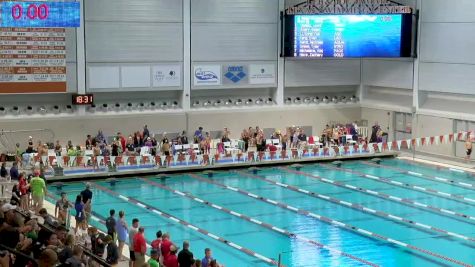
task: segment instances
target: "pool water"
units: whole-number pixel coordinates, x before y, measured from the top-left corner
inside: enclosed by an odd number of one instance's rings
[[[93,183],[93,203],[94,219],[90,222],[105,232],[105,227],[98,219],[106,219],[111,208],[125,211],[128,223],[136,217],[144,227],[147,241],[151,243],[157,230],[170,233],[172,241],[181,248],[183,240],[189,240],[195,258],[202,258],[206,247],[211,248],[216,259],[227,267],[242,266],[273,266],[263,260],[214,239],[174,220],[169,219],[146,207],[153,207],[246,249],[277,261],[280,254],[281,262],[286,267],[323,266],[367,266],[370,262],[374,266],[471,266],[475,264],[475,219],[475,203],[414,190],[410,188],[368,179],[365,174],[451,194],[475,200],[475,189],[458,186],[407,174],[410,171],[429,176],[435,176],[469,184],[475,183],[475,178],[469,174],[406,162],[399,159],[385,159],[377,166],[364,161],[347,161],[339,168],[331,164],[306,164],[297,172],[290,167],[261,168],[255,175],[247,170],[233,170],[217,172],[211,178],[202,173],[171,175],[167,177],[143,177],[120,179],[114,186],[103,180]],[[83,183],[69,183],[63,187],[71,202],[84,187]],[[407,199],[439,208],[439,211],[410,205],[396,199]],[[338,226],[339,222],[374,234],[373,238],[353,229]],[[359,188],[391,196],[394,200],[363,192]],[[469,216],[463,217],[442,213],[440,209]],[[383,212],[387,215],[376,214],[362,211],[361,206],[373,211]],[[329,197],[354,206],[336,203],[324,198]],[[49,191],[59,196],[59,191],[51,187]],[[412,223],[404,223],[395,218],[401,217]],[[137,199],[141,205],[125,199]],[[308,215],[325,216],[321,220]],[[414,222],[430,227],[417,227]],[[312,192],[324,197],[312,197]],[[346,188],[337,184],[351,185]],[[323,248],[315,244],[321,244],[327,247]],[[100,190],[104,187],[112,191]],[[448,235],[444,230],[456,235]],[[208,202],[204,204],[196,199]],[[408,248],[401,244],[409,244]]]

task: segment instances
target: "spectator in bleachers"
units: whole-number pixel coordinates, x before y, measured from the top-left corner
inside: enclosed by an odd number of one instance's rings
[[[103,233],[99,233],[98,229],[94,227],[90,227],[89,229],[91,241],[91,250],[93,254],[101,258],[103,258],[105,250],[106,245],[103,240],[105,236]]]
[[[39,255],[38,266],[41,267],[53,267],[57,264],[58,260],[58,257],[56,252],[52,249],[46,249],[42,251],[40,257]]]
[[[48,226],[54,227],[55,225],[55,223],[52,217],[50,216],[45,208],[43,208],[39,210],[39,214],[41,218],[42,217],[44,222],[42,223]]]
[[[70,234],[66,237],[64,244],[64,246],[61,252],[59,253],[58,254],[58,259],[60,263],[65,264],[67,260],[73,256],[73,251],[75,244],[75,242],[74,235]]]
[[[121,254],[119,254],[119,250],[112,237],[108,235],[108,236],[105,237],[103,241],[107,246],[107,251],[106,262],[112,265],[112,266],[116,266],[118,264],[119,260]]]
[[[143,144],[143,138],[140,132],[138,132],[138,131],[134,133],[133,142],[134,140],[134,147],[136,148],[140,148]]]

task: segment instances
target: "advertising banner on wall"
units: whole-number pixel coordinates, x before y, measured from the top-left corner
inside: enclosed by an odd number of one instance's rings
[[[232,85],[248,84],[248,78],[249,74],[248,67],[247,65],[223,65],[223,84],[234,84]]]
[[[179,87],[181,84],[181,65],[177,64],[173,65],[156,65],[152,67],[153,83],[153,87]]]
[[[193,74],[194,80],[194,86],[220,85],[221,85],[221,65],[195,65]]]
[[[275,64],[251,64],[249,68],[249,83],[252,84],[272,84],[272,85],[276,83],[276,77]]]

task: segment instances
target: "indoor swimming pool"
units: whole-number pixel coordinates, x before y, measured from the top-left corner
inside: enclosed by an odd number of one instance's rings
[[[172,241],[181,248],[183,240],[189,240],[195,258],[203,258],[205,248],[211,248],[216,259],[227,267],[244,266],[277,266],[280,257],[281,264],[288,267],[343,266],[475,266],[475,177],[471,174],[460,170],[424,165],[399,159],[384,159],[378,164],[370,160],[346,161],[340,165],[328,163],[305,164],[300,167],[284,166],[260,168],[256,170],[240,169],[213,172],[212,176],[205,172],[200,172],[153,177],[119,178],[114,186],[108,181],[91,181],[93,192],[93,213],[91,224],[105,231],[103,222],[108,215],[109,209],[124,210],[128,224],[137,217],[145,228],[145,235],[149,244],[155,237],[157,230],[170,233]],[[67,193],[70,201],[74,201],[77,194],[85,188],[83,182],[65,184],[61,190]],[[58,197],[61,191],[51,186],[49,192]]]

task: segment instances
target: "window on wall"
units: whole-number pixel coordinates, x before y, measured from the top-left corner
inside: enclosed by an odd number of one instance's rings
[[[470,131],[474,132],[475,130],[475,122],[469,121],[455,120],[455,132],[466,131]],[[466,153],[464,144],[464,140],[457,140],[455,143],[455,156],[458,157],[465,157]]]
[[[413,117],[412,119],[412,114],[408,113],[404,113],[396,112],[395,115],[395,128],[394,126],[395,132],[395,136],[396,140],[401,140],[408,139],[412,138],[412,123]]]

